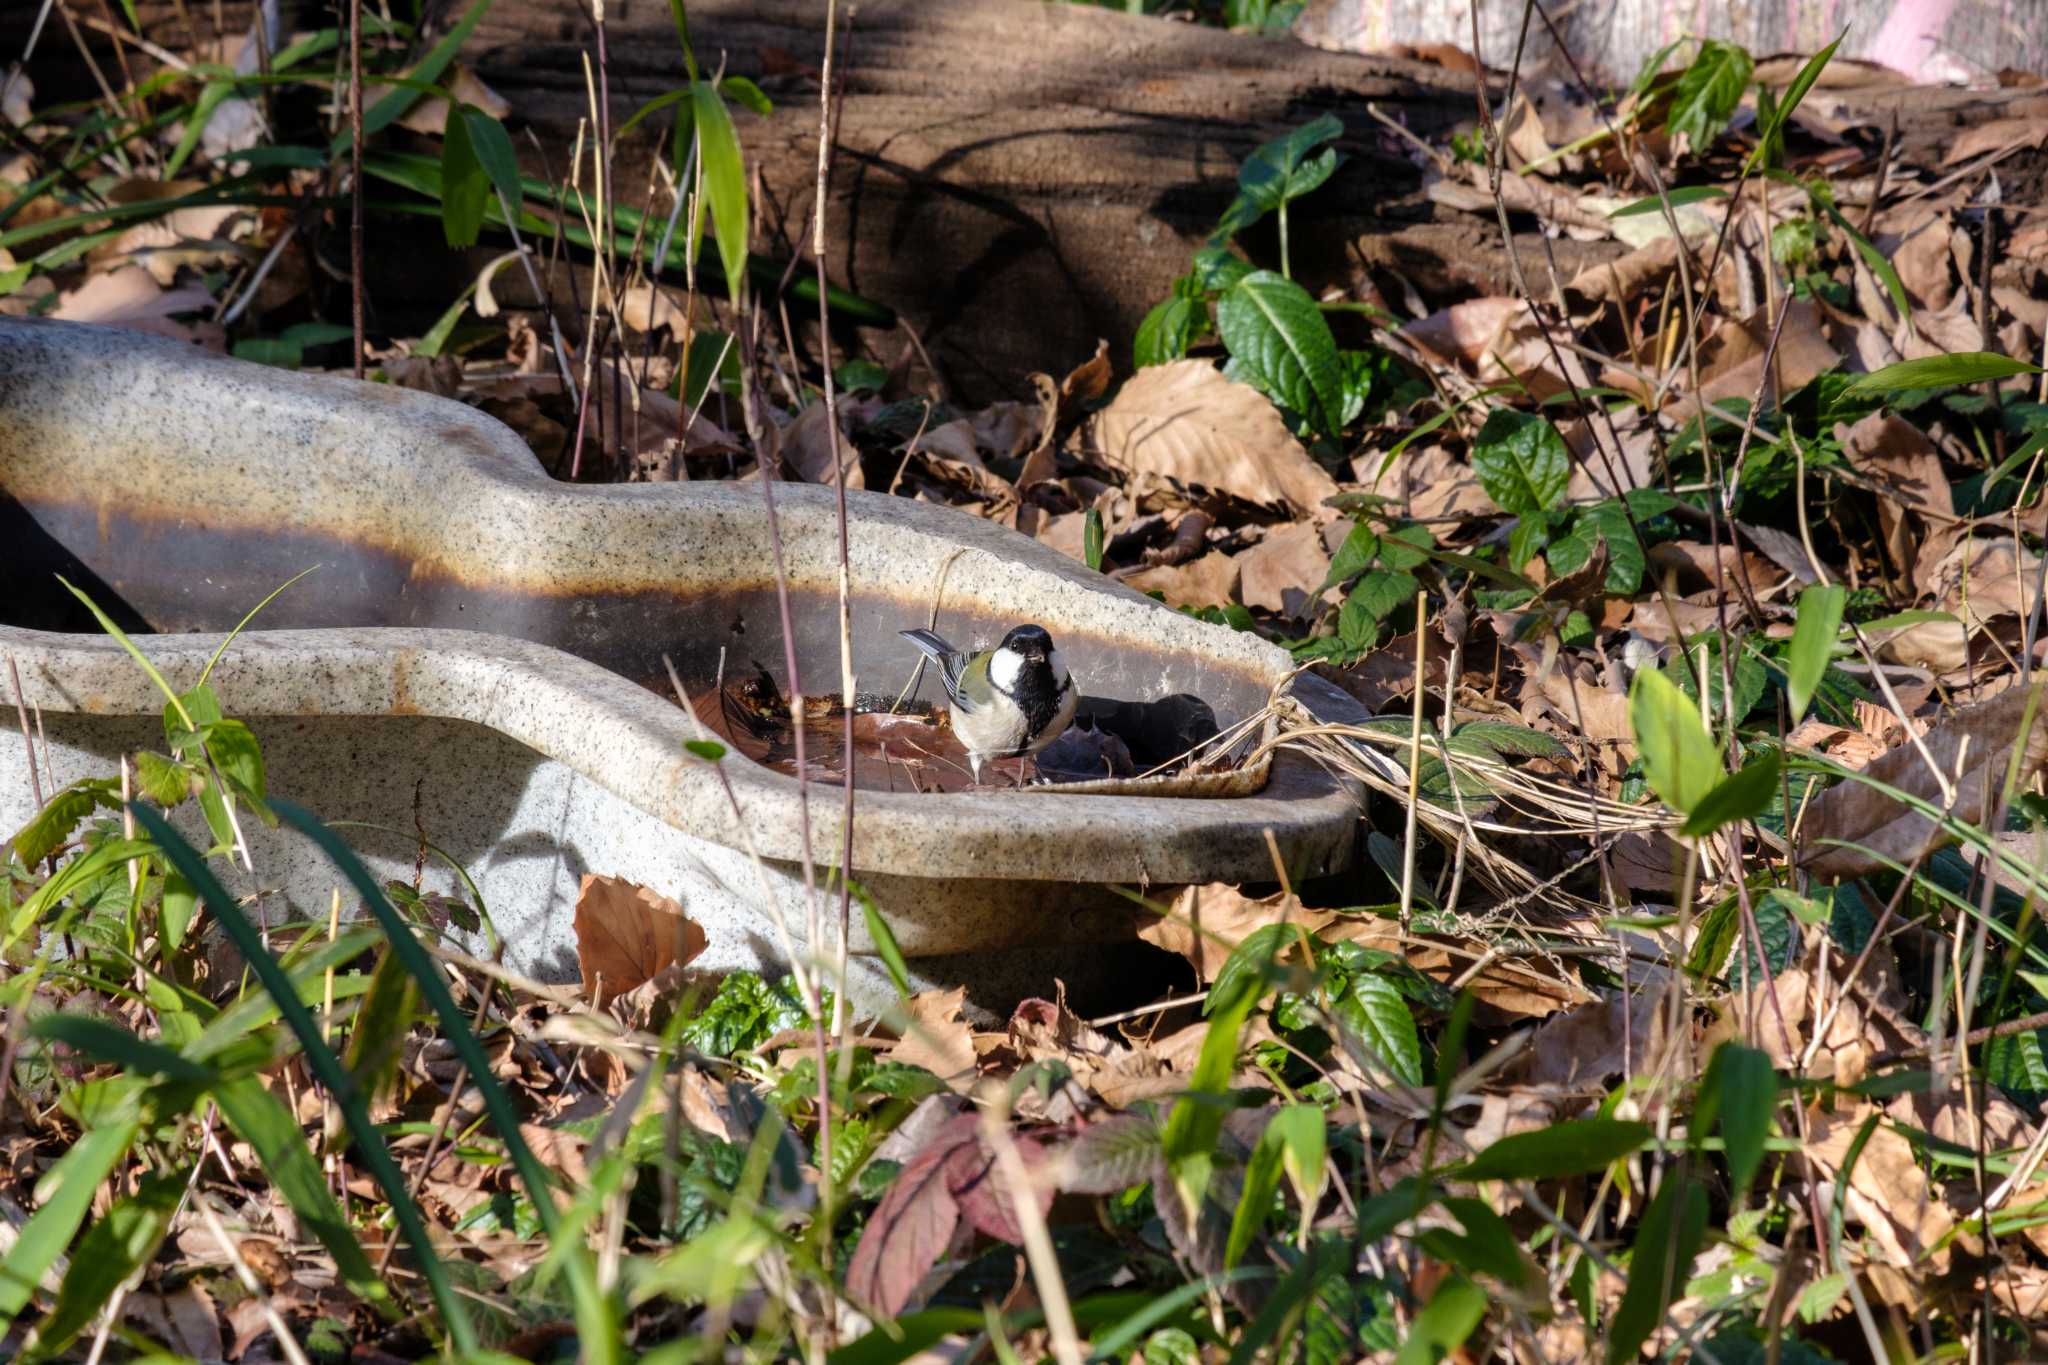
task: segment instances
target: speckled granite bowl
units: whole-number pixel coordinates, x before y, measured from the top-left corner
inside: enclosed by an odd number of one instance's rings
[[[463,405],[408,391],[237,363],[129,332],[0,319],[0,645],[43,717],[57,782],[111,772],[124,749],[161,746],[160,697],[54,580],[61,572],[110,610],[176,686],[190,685],[223,632],[272,589],[311,564],[321,568],[271,604],[224,658],[213,679],[230,711],[250,721],[266,749],[273,787],[328,817],[391,827],[349,832],[382,877],[412,877],[419,829],[471,870],[518,966],[547,978],[575,976],[572,908],[582,872],[618,874],[677,898],[710,934],[709,966],[769,965],[780,956],[756,873],[718,775],[680,748],[697,731],[666,694],[660,657],[671,654],[693,691],[711,687],[720,659],[784,669],[765,514],[758,486],[720,483],[572,487],[550,480],[514,433]],[[1268,829],[1298,874],[1325,869],[1350,856],[1357,789],[1285,754],[1258,795],[1209,800],[1014,792],[937,795],[862,790],[857,796],[852,863],[924,977],[1003,995],[1008,980],[1039,991],[1081,945],[1129,938],[1132,914],[1099,887],[1271,878]],[[880,495],[850,496],[856,666],[864,688],[899,689],[917,656],[895,630],[923,621],[944,577],[939,629],[954,640],[986,640],[1008,623],[1036,619],[1054,632],[1088,694],[1136,700],[1193,692],[1227,721],[1255,710],[1290,667],[1285,654],[1249,636],[1192,621],[1010,531],[953,511]],[[813,692],[837,686],[836,533],[830,490],[781,484],[776,496],[796,613],[798,656]],[[732,753],[722,764],[793,926],[804,925],[798,782]],[[251,889],[322,914],[336,876],[297,838],[259,831]],[[0,729],[0,829],[19,827],[32,805],[13,718]],[[828,860],[840,844],[837,790],[812,797],[813,846]],[[1297,693],[1318,715],[1353,717],[1358,708],[1335,689],[1303,679]],[[866,994],[880,981],[865,960],[849,989]]]

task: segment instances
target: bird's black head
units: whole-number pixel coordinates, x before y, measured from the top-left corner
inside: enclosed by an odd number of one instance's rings
[[[1013,628],[1002,640],[1000,647],[1034,662],[1048,661],[1056,649],[1049,634],[1043,627],[1033,624],[1026,624]]]

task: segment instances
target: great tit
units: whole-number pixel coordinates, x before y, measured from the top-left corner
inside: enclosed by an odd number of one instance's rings
[[[1079,694],[1061,656],[1046,629],[1029,623],[1012,629],[995,649],[965,654],[928,630],[905,630],[900,632],[937,665],[949,700],[952,730],[965,749],[977,784],[983,762],[997,758],[1033,755],[1066,729],[1074,715]]]

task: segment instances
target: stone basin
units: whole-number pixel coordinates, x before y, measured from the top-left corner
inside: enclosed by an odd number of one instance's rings
[[[46,785],[115,772],[121,752],[163,746],[160,694],[57,581],[59,573],[93,595],[177,688],[193,684],[224,632],[294,573],[320,567],[268,605],[221,659],[212,680],[229,712],[249,722],[265,748],[272,788],[332,820],[389,826],[345,831],[382,879],[414,879],[422,832],[472,875],[518,969],[549,980],[576,977],[573,910],[582,873],[618,874],[677,899],[708,932],[707,968],[773,967],[783,956],[747,836],[794,931],[806,926],[800,782],[733,751],[715,768],[683,750],[701,731],[670,694],[664,655],[694,696],[714,690],[722,672],[758,665],[788,685],[763,494],[752,482],[575,486],[550,479],[514,432],[459,403],[385,385],[279,371],[116,329],[0,319],[0,643],[48,740]],[[1295,877],[1338,869],[1350,859],[1361,796],[1356,784],[1283,749],[1252,794],[1197,797],[1014,790],[856,792],[852,863],[922,982],[964,984],[990,1003],[1113,963],[1141,913],[1106,888],[1273,879],[1268,831]],[[1007,528],[945,508],[860,491],[849,495],[854,661],[862,689],[896,694],[919,657],[897,630],[929,621],[954,642],[991,643],[1008,625],[1032,619],[1053,632],[1086,696],[1138,703],[1192,693],[1226,725],[1258,711],[1292,670],[1284,650],[1170,610]],[[830,489],[776,485],[801,681],[812,694],[838,691],[837,531]],[[262,893],[267,917],[324,916],[336,874],[296,835],[250,828],[254,869],[230,889]],[[17,828],[33,811],[19,728],[10,716],[0,739],[0,828]],[[834,862],[840,845],[840,791],[811,783],[808,815],[818,862]],[[1337,689],[1305,676],[1288,685],[1314,716],[1353,721],[1363,712]],[[869,1000],[888,989],[856,916],[849,992]],[[424,886],[452,890],[452,873],[428,858]]]

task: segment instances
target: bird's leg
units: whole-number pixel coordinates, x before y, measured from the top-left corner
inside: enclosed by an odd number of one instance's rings
[[[979,755],[970,753],[969,760],[973,784],[978,787],[981,783],[980,772],[982,760]]]

